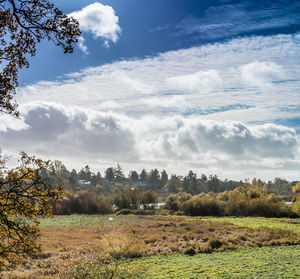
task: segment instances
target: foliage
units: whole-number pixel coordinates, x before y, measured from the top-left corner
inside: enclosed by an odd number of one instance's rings
[[[117,207],[119,209],[124,209],[122,208],[131,209],[137,209],[142,205],[143,205],[143,209],[147,209],[148,205],[155,202],[157,198],[155,194],[151,191],[143,192],[143,189],[140,187],[130,187],[130,185],[126,185],[121,191],[120,193],[115,195],[114,199],[114,203]]]
[[[164,188],[166,191],[171,192],[179,192],[182,188],[181,189],[182,185],[180,178],[181,177],[175,176],[177,175],[172,175],[170,179],[165,183]]]
[[[150,203],[151,204],[155,203],[157,200],[157,196],[154,192],[150,191],[145,191],[147,192],[143,192],[140,198],[140,204],[144,205],[143,206],[143,209],[147,209],[148,207],[151,208],[151,207]]]
[[[277,178],[272,182],[266,183],[259,179],[254,178],[251,183],[241,181],[223,180],[219,179],[217,175],[209,175],[208,177],[203,173],[199,178],[193,171],[189,171],[187,175],[183,177],[178,175],[172,174],[170,178],[165,170],[160,173],[157,169],[153,169],[148,173],[144,168],[139,176],[135,170],[130,171],[128,177],[125,176],[119,163],[116,168],[113,167],[107,168],[104,178],[102,178],[100,172],[95,173],[91,172],[89,166],[86,166],[77,174],[76,170],[68,171],[62,163],[58,163],[58,166],[52,176],[52,183],[62,185],[64,189],[75,192],[83,189],[87,189],[96,192],[100,192],[105,195],[109,195],[121,192],[125,185],[129,185],[131,188],[138,187],[145,189],[154,191],[162,198],[167,193],[178,193],[183,191],[195,195],[206,193],[211,196],[215,193],[229,192],[241,186],[250,186],[254,189],[265,192],[275,192],[281,200],[290,201],[292,197],[292,193],[293,185],[295,185],[296,181],[290,183],[283,179]],[[297,188],[294,186],[294,191]]]
[[[21,163],[19,167],[9,170],[5,170],[5,162],[2,161],[0,167],[0,241],[0,269],[16,264],[21,258],[40,249],[36,242],[39,233],[38,229],[39,221],[38,216],[48,216],[52,215],[52,208],[49,202],[59,199],[62,194],[62,190],[58,188],[53,188],[44,181],[41,175],[42,172],[46,172],[52,167],[50,162],[43,161],[34,157],[30,157],[22,152],[20,161]],[[25,222],[24,218],[31,220],[32,223]]]
[[[292,188],[292,192],[296,194],[296,193],[300,193],[300,182],[299,182],[294,186]]]
[[[214,197],[215,194],[204,194],[193,196],[182,193],[175,195],[170,195],[166,203],[166,208],[174,211],[179,210],[184,212],[185,214],[195,216],[252,216],[275,217],[290,217],[294,215],[290,208],[279,200],[277,196],[273,193],[268,192],[248,186],[242,186],[234,189],[234,190],[221,193],[216,197]]]
[[[293,204],[293,210],[299,217],[300,215],[300,199],[296,200]]]
[[[166,208],[172,210],[172,211],[176,211],[180,210],[180,207],[182,203],[191,199],[193,197],[189,194],[184,192],[182,192],[178,194],[173,194],[169,196],[166,202]]]
[[[51,40],[54,44],[63,48],[65,53],[71,53],[73,50],[73,44],[78,41],[80,33],[78,21],[65,15],[57,8],[47,0],[0,0],[0,63],[1,67],[0,78],[0,111],[8,113],[15,116],[19,116],[16,103],[12,101],[18,82],[17,74],[20,68],[30,66],[26,56],[35,56],[36,52],[36,44],[44,39]]]
[[[107,214],[113,211],[112,205],[108,202],[104,200],[103,196],[86,190],[82,190],[75,193],[69,192],[65,195],[63,199],[54,203],[53,206],[53,210],[54,214],[58,215],[77,214]]]
[[[224,203],[216,199],[209,197],[206,196],[202,197],[197,196],[193,196],[192,198],[182,203],[180,207],[182,211],[183,211],[188,214],[194,216],[200,216],[198,215],[207,216],[219,216],[223,214],[224,210]]]

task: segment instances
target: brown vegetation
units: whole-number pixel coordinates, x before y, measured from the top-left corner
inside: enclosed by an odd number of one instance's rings
[[[170,195],[166,203],[166,208],[173,211],[180,211],[187,215],[196,216],[251,216],[274,217],[294,217],[298,216],[297,212],[283,202],[280,202],[276,194],[261,189],[257,189],[249,186],[240,186],[231,191],[227,191],[217,194],[212,193],[195,195],[193,196],[187,193],[182,192],[182,193]]]
[[[292,244],[296,244],[300,243],[300,236],[289,231],[285,231],[276,229],[264,228],[253,229],[249,228],[238,227],[228,223],[213,222],[207,221],[192,221],[172,218],[171,220],[165,217],[155,216],[123,216],[118,218],[123,221],[110,224],[104,223],[98,226],[78,227],[41,228],[41,241],[44,248],[42,253],[36,254],[34,258],[24,262],[25,270],[24,268],[9,278],[57,278],[59,270],[62,272],[62,267],[67,263],[75,261],[79,258],[86,259],[98,257],[105,258],[122,259],[161,254],[182,253],[192,255],[196,253],[218,251],[248,247],[269,245]]]

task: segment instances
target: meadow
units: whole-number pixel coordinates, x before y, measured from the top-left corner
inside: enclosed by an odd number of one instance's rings
[[[138,216],[134,215],[104,216],[70,215],[41,219],[40,227],[41,231],[40,241],[42,245],[42,251],[28,259],[24,259],[24,264],[15,270],[4,275],[7,278],[24,279],[49,278],[107,278],[103,274],[103,258],[117,260],[119,270],[129,270],[126,277],[116,276],[111,278],[260,278],[299,278],[300,262],[300,219],[249,217],[197,217],[175,216]],[[89,274],[85,277],[79,274],[87,266],[97,272],[93,274]],[[99,255],[101,255],[101,265],[99,265]]]

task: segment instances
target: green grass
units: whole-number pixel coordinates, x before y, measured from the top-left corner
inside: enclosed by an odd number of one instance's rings
[[[116,225],[122,223],[140,223],[149,222],[159,216],[137,216],[133,215],[123,216],[113,216],[113,221],[108,221],[109,216],[103,215],[70,215],[66,216],[56,216],[52,218],[42,218],[40,226],[49,228],[60,227],[78,227],[83,226],[96,225],[100,220],[105,223],[115,224]],[[294,232],[300,233],[300,218],[296,219],[282,218],[275,218],[253,217],[204,217],[170,216],[170,218],[183,218],[200,220],[207,221],[228,222],[238,226],[256,228],[264,226],[264,227],[275,228],[281,229],[290,230]]]
[[[55,216],[52,218],[46,217],[48,218],[41,218],[40,221],[40,226],[49,228],[60,227],[76,227],[94,225],[98,224],[99,216],[93,215],[69,215],[67,216]]]
[[[285,278],[300,278],[300,245],[295,246],[283,246],[241,249],[233,251],[217,252],[209,254],[198,254],[194,256],[179,255],[167,256],[158,256],[146,257],[132,262],[132,266],[145,266],[145,271],[143,278],[151,279],[168,278],[182,278],[186,279],[199,278]]]
[[[145,223],[152,222],[154,219],[150,217],[139,216],[133,215],[120,216],[106,215],[67,215],[63,216],[55,216],[51,218],[47,217],[48,218],[40,218],[40,226],[48,228],[65,227],[76,227],[96,225],[101,221],[102,223],[107,224],[114,225],[132,223],[132,224],[137,223]],[[109,219],[111,216],[113,219],[111,222]]]

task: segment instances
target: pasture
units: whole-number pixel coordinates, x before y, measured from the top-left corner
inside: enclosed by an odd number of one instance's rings
[[[97,272],[85,278],[100,278],[102,266],[90,263],[99,261],[99,256],[112,260],[117,259],[119,269],[133,270],[130,277],[123,278],[170,278],[298,278],[300,267],[300,228],[299,219],[276,218],[234,217],[196,217],[174,216],[137,216],[133,215],[121,216],[97,216],[72,215],[41,219],[40,223],[42,251],[29,259],[24,259],[24,264],[13,271],[5,274],[6,278],[25,279],[45,278],[81,278],[79,277],[62,277],[61,269],[70,273],[70,266],[89,267]]]

